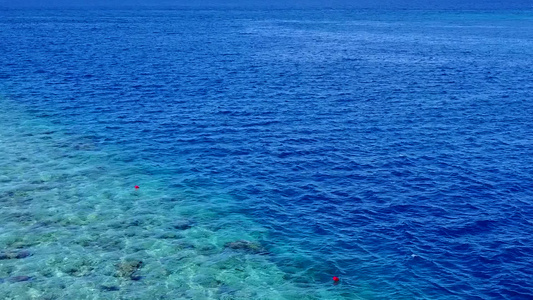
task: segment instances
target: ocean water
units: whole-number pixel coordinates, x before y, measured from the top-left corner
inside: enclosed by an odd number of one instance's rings
[[[533,299],[533,10],[468,11],[432,10],[198,9],[160,10],[0,10],[0,299]],[[341,277],[335,285],[332,276]]]

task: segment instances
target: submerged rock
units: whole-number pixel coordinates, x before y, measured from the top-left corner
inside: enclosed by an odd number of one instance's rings
[[[12,251],[0,252],[0,260],[11,259],[20,259],[25,258],[32,255],[31,254],[30,252],[25,250],[20,250],[22,251]]]
[[[191,228],[194,224],[194,222],[190,220],[177,220],[179,221],[175,221],[172,225],[173,228],[176,229],[181,230],[185,230]]]
[[[135,273],[141,268],[143,264],[142,261],[138,260],[127,260],[120,262],[117,266],[117,271],[115,276],[127,279],[134,280],[140,280],[141,278],[140,276]]]
[[[176,239],[180,237],[176,234],[171,232],[166,232],[168,233],[164,233],[160,235],[159,236],[160,239]]]
[[[12,276],[14,277],[9,277],[7,280],[10,282],[23,282],[32,280],[33,278],[29,276]]]
[[[196,251],[200,254],[203,255],[207,255],[207,256],[216,254],[219,250],[216,246],[209,244],[205,245],[204,245],[196,247]]]
[[[200,276],[196,276],[194,280],[196,284],[198,284],[206,288],[207,288],[211,289],[220,287],[222,285],[222,281],[221,281],[217,279],[213,276],[203,275],[198,275]]]
[[[261,246],[258,242],[254,242],[245,240],[238,240],[240,241],[229,242],[224,245],[224,247],[229,249],[243,251],[252,254],[266,254],[267,252],[265,248]]]
[[[103,291],[118,291],[121,289],[117,286],[111,286],[105,285],[101,285],[100,288]]]
[[[138,281],[142,279],[143,277],[139,275],[135,275],[135,274],[131,276],[130,275],[130,279],[133,281]]]
[[[23,251],[19,251],[16,255],[17,260],[18,259],[25,258],[31,256],[31,253],[30,252],[26,250],[21,250]]]

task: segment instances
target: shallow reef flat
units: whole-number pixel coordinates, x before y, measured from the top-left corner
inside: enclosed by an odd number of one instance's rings
[[[152,176],[142,165],[120,162],[120,149],[100,146],[97,140],[64,134],[58,126],[35,119],[11,106],[10,113],[0,112],[0,188],[0,299],[280,299],[304,296],[308,299],[317,299],[318,295],[292,283],[272,260],[262,243],[268,233],[265,229],[242,215],[225,211],[225,205],[233,205],[229,196],[214,192],[196,195],[165,186],[165,177]]]

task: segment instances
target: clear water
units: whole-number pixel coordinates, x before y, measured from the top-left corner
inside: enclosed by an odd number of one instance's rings
[[[249,9],[177,10],[27,10],[0,10],[0,193],[0,299],[524,299],[533,297],[533,104],[533,11],[253,10]],[[332,276],[340,276],[340,284],[332,284]]]

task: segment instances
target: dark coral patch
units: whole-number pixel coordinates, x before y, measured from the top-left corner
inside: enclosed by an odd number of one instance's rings
[[[234,250],[243,251],[247,253],[254,254],[267,254],[267,252],[265,248],[258,243],[244,240],[238,240],[240,241],[229,242],[224,245],[225,248]]]
[[[14,276],[7,279],[10,282],[20,282],[31,281],[33,278],[29,276]]]
[[[179,221],[175,221],[172,225],[173,228],[179,230],[185,230],[191,228],[194,224],[194,222],[190,220],[177,220]]]
[[[115,276],[118,277],[132,280],[136,281],[141,279],[141,277],[137,274],[136,273],[142,266],[143,265],[142,261],[138,260],[126,260],[117,264],[117,271]]]
[[[118,291],[121,289],[117,286],[111,286],[105,285],[101,285],[100,288],[103,291],[109,291],[107,292],[114,291]]]
[[[11,259],[20,259],[25,258],[32,255],[31,254],[30,252],[25,250],[20,250],[22,251],[12,251],[0,252],[0,260]]]

